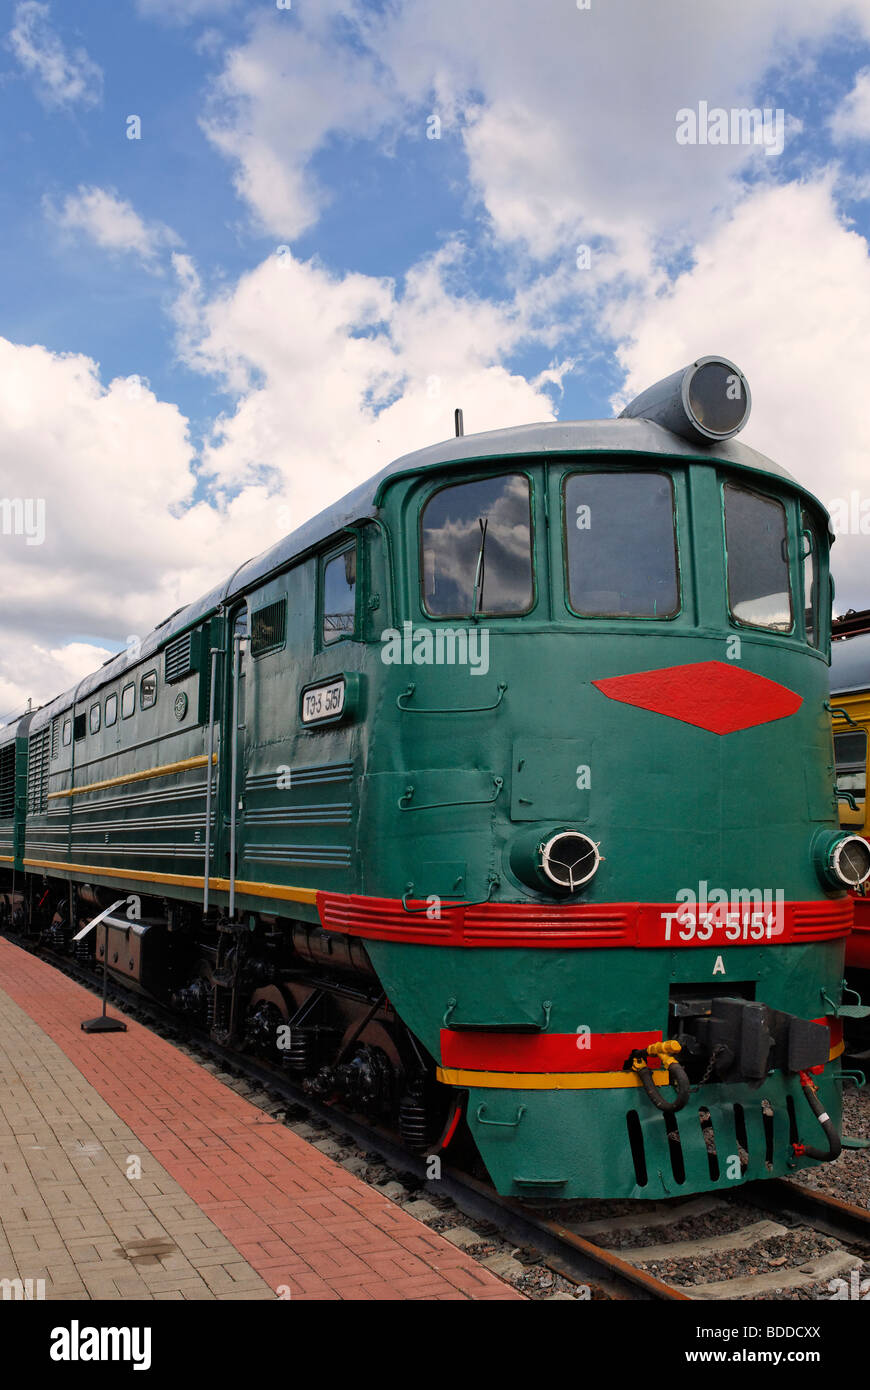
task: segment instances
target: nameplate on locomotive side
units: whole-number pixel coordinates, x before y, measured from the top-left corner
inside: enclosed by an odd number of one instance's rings
[[[302,692],[301,715],[303,724],[310,724],[337,719],[344,712],[346,682],[343,676],[323,683],[309,687]]]

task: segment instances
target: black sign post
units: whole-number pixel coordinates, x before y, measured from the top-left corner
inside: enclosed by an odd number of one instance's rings
[[[126,1031],[126,1024],[119,1019],[107,1016],[108,935],[106,930],[103,969],[102,1012],[100,1016],[81,1022],[81,1029],[88,1033],[94,1033]],[[72,940],[78,941],[103,921],[117,925],[127,926],[125,923],[115,921],[108,915],[125,902],[124,898],[118,900],[87,924]]]

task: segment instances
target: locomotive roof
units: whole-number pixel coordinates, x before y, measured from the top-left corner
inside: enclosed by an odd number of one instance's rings
[[[831,642],[830,687],[832,694],[842,694],[854,691],[862,691],[870,688],[870,632],[866,632],[854,636]]]
[[[635,454],[680,457],[702,462],[717,461],[777,477],[802,491],[806,491],[783,467],[754,449],[731,439],[708,449],[690,443],[657,424],[642,418],[619,418],[600,421],[543,422],[453,438],[404,455],[342,499],[238,569],[228,582],[225,598],[237,596],[341,529],[376,513],[388,485],[399,477],[442,467],[531,456],[597,453],[623,456]]]
[[[312,549],[349,526],[376,515],[388,484],[405,475],[502,459],[583,454],[668,456],[701,462],[718,462],[783,480],[808,497],[827,516],[821,504],[780,465],[751,447],[732,439],[706,447],[691,443],[652,421],[640,417],[603,420],[543,422],[451,438],[400,457],[385,468],[257,556],[241,564],[208,594],[170,615],[143,640],[137,656],[125,650],[41,710],[34,726],[41,727],[52,714],[87,696],[161,648],[168,640],[192,627],[226,603],[237,598]]]
[[[24,714],[16,716],[0,728],[0,747],[12,742],[17,737],[23,735],[27,732],[34,711],[29,711]]]

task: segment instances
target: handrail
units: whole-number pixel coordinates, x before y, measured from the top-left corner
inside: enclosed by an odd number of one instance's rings
[[[404,911],[410,914],[428,914],[430,906],[429,898],[438,898],[440,905],[447,909],[456,908],[468,908],[487,904],[492,900],[493,894],[500,885],[500,880],[497,875],[490,874],[488,881],[489,889],[486,897],[481,900],[470,901],[463,899],[445,899],[436,894],[427,895],[427,905],[423,907],[408,907],[408,900],[414,890],[414,882],[409,882],[401,900]]]
[[[248,632],[239,633],[233,632],[234,659],[233,664],[233,699],[231,741],[230,836],[229,892],[228,913],[229,918],[233,919],[235,912],[236,842],[237,785],[239,732],[238,715],[241,646],[248,638]]]
[[[476,707],[418,707],[402,704],[403,700],[412,698],[416,690],[416,684],[412,682],[396,699],[396,705],[403,712],[426,714],[449,714],[486,712],[498,708],[508,687],[506,682],[499,682],[497,688],[499,693],[497,698],[493,704]]]
[[[215,759],[214,748],[216,667],[217,656],[223,654],[221,648],[211,647],[210,651],[211,659],[209,703],[208,756],[207,767],[205,827],[204,870],[203,913],[207,913],[209,909],[209,881],[211,870],[210,860],[211,854],[212,767]]]
[[[823,706],[833,715],[837,715],[844,719],[849,724],[856,728],[861,727],[851,716],[847,710],[841,706],[833,706],[830,702],[826,701]]]
[[[440,809],[448,807],[492,804],[498,797],[504,784],[503,777],[492,777],[495,790],[492,796],[480,799],[466,800],[436,803],[426,803],[417,805],[403,804],[413,798],[415,790],[413,785],[408,786],[403,794],[398,800],[398,808],[404,812],[426,809]]]

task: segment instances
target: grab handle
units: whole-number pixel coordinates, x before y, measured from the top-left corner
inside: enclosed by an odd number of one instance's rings
[[[483,805],[494,803],[499,795],[504,784],[502,777],[492,777],[495,790],[491,796],[478,799],[469,799],[437,803],[427,803],[415,805],[410,804],[415,793],[414,785],[409,785],[397,803],[400,810],[404,812],[428,809],[440,809],[449,807]]]
[[[527,1107],[524,1105],[520,1105],[517,1110],[516,1118],[511,1121],[488,1120],[483,1117],[487,1107],[485,1103],[481,1103],[478,1107],[476,1114],[476,1118],[481,1125],[485,1125],[501,1127],[509,1127],[513,1128],[518,1127],[525,1112]]]
[[[397,697],[396,702],[398,708],[405,712],[425,714],[446,714],[486,712],[497,708],[501,703],[508,687],[506,682],[499,682],[497,688],[499,692],[494,704],[476,707],[422,707],[403,704],[403,700],[411,700],[416,690],[416,684],[412,683]]]

